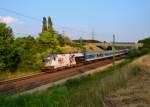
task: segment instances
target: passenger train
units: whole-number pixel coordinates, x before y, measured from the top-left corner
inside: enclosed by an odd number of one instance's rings
[[[111,50],[107,51],[97,52],[91,52],[79,53],[63,54],[51,54],[44,57],[43,61],[45,62],[44,69],[48,71],[52,71],[56,69],[65,68],[75,66],[79,64],[81,64],[93,61],[109,58],[113,57],[113,51]],[[127,54],[128,53],[128,49],[124,49],[120,50],[115,50],[115,51],[114,55],[117,56],[121,56],[119,55]]]

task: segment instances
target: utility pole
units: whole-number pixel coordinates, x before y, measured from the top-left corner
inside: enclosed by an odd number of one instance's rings
[[[62,35],[64,36],[65,35],[65,31],[63,29],[62,31]]]
[[[115,71],[115,34],[113,34],[113,42],[112,46],[113,56],[113,65]]]
[[[92,33],[92,40],[95,40],[95,36],[96,34],[93,29],[91,35]]]
[[[84,52],[84,50],[82,37],[80,37],[80,49],[83,54]]]

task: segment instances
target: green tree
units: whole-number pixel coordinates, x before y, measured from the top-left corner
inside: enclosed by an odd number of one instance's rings
[[[150,53],[150,37],[148,37],[142,40],[139,40],[138,42],[143,44],[143,46],[139,48],[140,50],[140,54],[143,54]]]
[[[69,37],[67,36],[63,36],[64,40],[64,44],[67,45],[71,45],[71,41]]]
[[[46,17],[43,17],[43,23],[42,32],[47,31],[47,22]]]
[[[53,26],[50,16],[48,18],[48,31],[52,32],[53,30]]]
[[[60,45],[62,46],[67,45],[71,45],[72,43],[72,42],[68,36],[64,36],[60,34],[55,34],[58,40]]]
[[[50,17],[48,17],[48,30],[45,30],[41,33],[40,33],[39,37],[40,49],[42,49],[42,51],[52,50],[51,51],[51,53],[57,53],[59,50],[59,41],[57,40],[57,36],[56,36],[52,26],[52,22]],[[46,23],[45,24],[46,20],[46,19],[44,16],[43,21],[43,27]]]
[[[16,49],[14,47],[13,42],[14,44],[14,39],[12,30],[11,28],[6,26],[6,24],[2,23],[0,23],[0,70],[4,71],[7,70],[8,70],[14,67],[17,63],[18,59],[18,55]]]
[[[26,37],[19,37],[15,39],[15,43],[14,44],[17,50],[19,57],[20,61],[19,59],[18,69],[21,69],[21,71],[25,70],[25,71],[29,69],[32,70],[37,69],[41,66],[36,64],[41,60],[40,58],[40,60],[36,58],[36,56],[39,52],[39,45],[35,38],[34,37],[30,35]]]
[[[138,42],[143,44],[144,49],[145,48],[149,48],[150,50],[150,37],[144,39],[143,40],[139,40]]]
[[[52,53],[55,53],[59,51],[59,43],[55,35],[51,32],[43,32],[40,34],[39,41],[41,45],[41,46],[45,46],[45,50],[46,49],[50,48]]]

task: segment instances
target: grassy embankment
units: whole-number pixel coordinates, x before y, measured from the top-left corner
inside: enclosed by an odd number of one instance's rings
[[[88,107],[86,106],[95,107],[99,107],[104,106],[103,103],[103,98],[111,92],[118,89],[120,87],[125,86],[127,81],[132,77],[136,75],[140,70],[138,66],[129,64],[132,60],[127,60],[115,66],[116,70],[113,70],[113,67],[111,67],[106,70],[102,72],[98,72],[94,74],[86,76],[87,77],[82,77],[79,79],[75,79],[67,81],[65,84],[51,88],[47,91],[43,92],[36,92],[32,94],[18,95],[10,96],[6,96],[0,97],[0,103],[1,107],[82,107]]]
[[[126,87],[121,88],[113,92],[109,95],[105,97],[105,101],[104,101],[107,106],[108,107],[150,107],[150,77],[150,54],[146,55],[143,55],[145,56],[139,58],[132,63],[135,63],[139,66],[141,70],[138,74],[138,75],[134,77],[127,82]]]

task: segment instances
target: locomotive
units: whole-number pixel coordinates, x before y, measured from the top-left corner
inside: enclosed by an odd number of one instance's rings
[[[98,60],[109,58],[113,57],[113,51],[111,50],[107,50],[109,51],[96,52],[92,52],[78,53],[62,54],[51,54],[44,57],[43,61],[45,62],[44,69],[46,71],[52,72],[52,71],[64,68],[67,68],[75,66],[79,64],[82,64]],[[114,52],[114,56],[119,56],[125,54],[129,53],[128,52],[128,49],[123,49],[121,50],[117,50]]]

